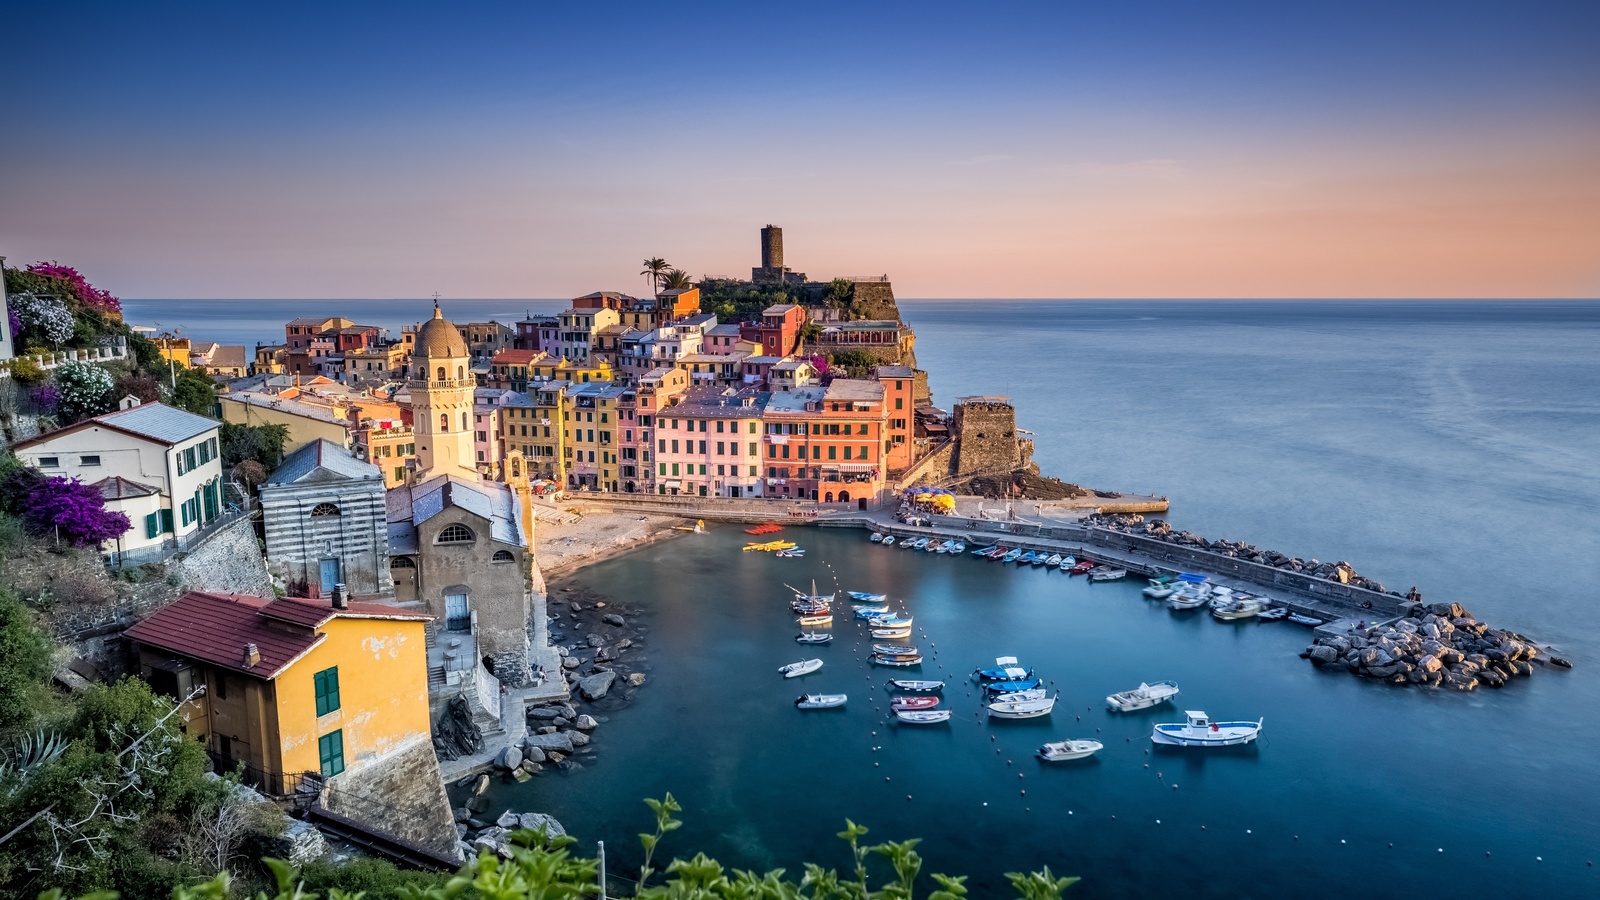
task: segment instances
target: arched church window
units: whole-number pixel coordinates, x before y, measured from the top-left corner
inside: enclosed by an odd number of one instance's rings
[[[514,556],[511,552],[504,550],[499,550],[494,553],[492,557],[492,562],[510,562],[514,560]]]
[[[446,380],[446,371],[445,367],[441,366],[437,368],[437,380],[442,381]]]
[[[457,379],[460,380],[464,379],[464,367],[458,366],[457,373]]]
[[[416,569],[415,563],[410,557],[393,557],[390,564],[392,569]]]
[[[439,428],[441,432],[448,432],[448,413],[441,413],[439,418],[440,420]]]
[[[470,543],[476,540],[473,532],[465,526],[458,524],[452,524],[443,529],[439,534],[435,544]]]
[[[332,503],[320,503],[314,507],[310,514],[312,517],[339,516],[340,512],[338,506]]]
[[[464,411],[460,413],[461,423],[460,430],[465,431],[469,429],[468,414]]]

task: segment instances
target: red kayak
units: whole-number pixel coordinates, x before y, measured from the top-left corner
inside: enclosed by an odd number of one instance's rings
[[[911,697],[896,697],[891,702],[891,710],[896,711],[912,711],[933,709],[939,705],[939,698],[928,696],[915,696]]]

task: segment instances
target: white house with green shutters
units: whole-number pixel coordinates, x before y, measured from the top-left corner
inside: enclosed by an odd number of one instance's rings
[[[225,508],[218,421],[159,403],[147,403],[90,419],[13,445],[13,452],[23,463],[43,475],[73,478],[99,487],[109,509],[127,513],[132,526],[125,535],[101,548],[119,564],[154,561],[183,545],[223,515]]]

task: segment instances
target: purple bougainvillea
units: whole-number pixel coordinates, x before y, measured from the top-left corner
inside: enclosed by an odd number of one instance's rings
[[[19,516],[28,530],[43,537],[58,537],[64,543],[77,547],[97,546],[124,535],[132,525],[127,515],[120,512],[108,510],[98,488],[74,479],[45,477],[26,469],[13,472],[0,490],[11,512]]]
[[[47,277],[60,279],[69,283],[77,300],[86,306],[106,312],[121,313],[120,300],[109,292],[94,287],[75,268],[52,261],[47,263],[39,262],[27,267],[29,272]]]
[[[54,385],[46,383],[34,387],[30,393],[31,400],[39,413],[45,415],[53,415],[57,410],[60,403],[60,393]]]

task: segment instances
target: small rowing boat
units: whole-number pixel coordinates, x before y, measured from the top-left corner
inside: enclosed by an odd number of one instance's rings
[[[872,532],[869,537],[869,541],[873,543],[881,543],[885,535],[877,532]]]
[[[911,627],[906,627],[902,628],[874,628],[870,629],[870,636],[875,639],[886,640],[904,639],[910,637],[911,633]]]
[[[1152,683],[1143,683],[1137,688],[1112,694],[1106,697],[1108,709],[1115,711],[1128,712],[1145,709],[1167,701],[1177,696],[1179,692],[1178,685],[1173,681],[1168,680]]]
[[[893,546],[896,542],[897,538],[893,535],[888,535],[883,539],[882,544],[884,546]]]
[[[911,646],[884,644],[874,644],[872,648],[872,652],[887,654],[919,654],[921,649]]]
[[[1099,741],[1083,739],[1077,739],[1046,743],[1041,746],[1036,754],[1042,760],[1053,762],[1074,760],[1090,757],[1103,748],[1103,744]]]
[[[911,655],[896,657],[891,657],[878,654],[874,654],[869,659],[870,664],[892,667],[913,667],[921,665],[923,658],[919,655]]]
[[[823,661],[819,659],[811,659],[797,662],[780,667],[779,671],[787,678],[798,677],[819,670],[823,665]]]
[[[945,682],[929,680],[891,680],[889,683],[892,689],[912,693],[941,693]]]
[[[891,700],[891,710],[896,711],[903,711],[932,709],[940,705],[939,698],[931,696],[909,696],[907,697],[898,697]]]
[[[798,624],[803,627],[826,626],[830,626],[834,618],[830,613],[825,615],[816,615],[804,616],[798,619]]]
[[[807,644],[817,644],[831,642],[834,636],[830,633],[803,633],[796,637],[796,642]]]
[[[852,591],[845,594],[851,599],[860,603],[871,604],[881,604],[887,600],[887,594],[879,593],[858,592]]]
[[[806,694],[795,700],[795,706],[801,709],[823,709],[843,707],[847,701],[847,694]]]
[[[1089,580],[1093,582],[1111,581],[1120,580],[1126,578],[1130,573],[1125,569],[1100,566],[1089,573]]]
[[[928,710],[926,711],[896,711],[896,717],[900,722],[908,724],[936,724],[948,722],[952,714],[951,710]]]
[[[988,705],[988,713],[992,718],[1011,719],[1020,719],[1042,717],[1050,714],[1058,698],[1059,694],[1044,698],[1027,700],[999,700]]]

